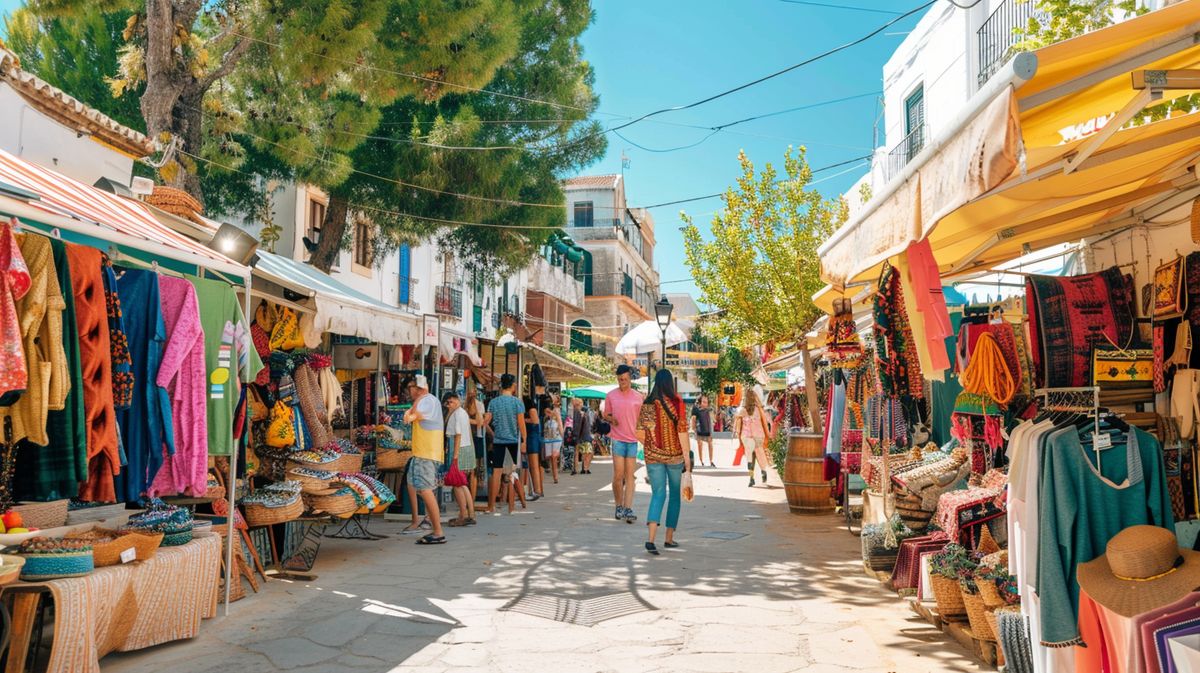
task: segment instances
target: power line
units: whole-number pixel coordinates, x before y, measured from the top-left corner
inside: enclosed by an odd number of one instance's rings
[[[648,209],[668,206],[720,197],[724,196],[724,192],[682,199],[638,207]],[[873,155],[866,155],[845,161],[813,169],[810,172],[814,174],[835,168],[871,159]],[[787,180],[781,180],[777,182],[787,182]]]
[[[793,112],[816,108],[862,98],[878,96],[881,92],[876,91],[848,96],[804,105],[774,112],[749,117],[736,121],[727,123],[712,127],[715,130],[724,130],[730,127],[751,121],[763,119]]]
[[[693,108],[760,84],[858,45],[877,35],[898,22],[935,4],[936,0],[931,0],[894,18],[861,37],[764,76],[715,94],[690,103],[656,110],[642,115],[632,120],[584,137],[572,142],[579,143],[599,135],[622,129],[661,114]]]
[[[693,148],[702,144],[720,132],[720,129],[714,129],[698,141],[685,145],[667,148],[652,148],[641,145],[629,139],[618,131],[614,130],[614,134],[631,145],[641,150],[653,153],[668,153],[685,149]]]
[[[901,13],[895,11],[872,8],[818,2],[806,0],[779,0],[782,2],[793,4],[818,7],[827,8],[868,12],[894,15]]]

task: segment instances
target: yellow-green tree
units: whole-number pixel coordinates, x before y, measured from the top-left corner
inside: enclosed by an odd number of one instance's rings
[[[741,175],[723,196],[724,208],[712,218],[710,235],[705,236],[687,213],[681,213],[688,266],[705,302],[719,311],[719,315],[709,326],[712,334],[743,347],[770,341],[793,341],[809,330],[821,313],[810,297],[824,285],[819,276],[817,249],[848,217],[844,201],[827,198],[809,186],[812,175],[803,146],[796,152],[790,147],[784,157],[783,179],[769,162],[758,172],[743,151],[738,154]]]

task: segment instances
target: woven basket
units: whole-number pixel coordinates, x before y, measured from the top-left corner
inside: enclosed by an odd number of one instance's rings
[[[194,534],[192,527],[164,534],[160,547],[182,546],[192,541]]]
[[[160,185],[155,185],[152,194],[144,196],[146,202],[162,210],[187,219],[197,220],[199,215],[203,213],[203,207],[197,200],[185,191]]]
[[[337,459],[325,465],[324,469],[341,473],[357,473],[362,471],[363,455],[359,453],[357,454],[343,454]]]
[[[301,474],[294,470],[289,470],[287,474],[287,479],[298,481],[301,485],[303,493],[321,493],[332,487],[333,483],[333,479],[337,474],[333,472],[328,472],[330,479],[323,479]]]
[[[20,579],[27,581],[38,581],[83,576],[88,574],[94,569],[93,552],[89,549],[83,551],[56,553],[38,553],[22,554],[25,562],[20,571]]]
[[[295,502],[279,507],[269,507],[256,503],[243,503],[243,509],[247,523],[252,527],[266,526],[295,520],[304,513],[304,502],[302,498],[296,498]]]
[[[908,495],[903,496],[896,496],[894,500],[896,512],[908,527],[915,532],[922,532],[927,528],[935,512],[922,509],[919,497]]]
[[[351,515],[358,509],[358,505],[352,493],[337,495],[338,489],[328,489],[328,494],[318,494],[304,493],[302,497],[305,504],[310,511],[323,513],[339,517]]]
[[[9,554],[0,554],[0,585],[5,585],[14,582],[19,578],[20,572],[25,562],[23,557]]]
[[[376,464],[378,469],[382,471],[400,471],[405,469],[409,460],[412,456],[412,450],[397,450],[388,449],[384,450],[379,450],[376,455]]]
[[[11,510],[20,514],[26,528],[50,529],[64,526],[67,520],[69,500],[65,499],[46,502],[26,502],[13,506]]]
[[[996,632],[986,619],[986,613],[989,612],[984,605],[983,599],[979,595],[970,593],[960,587],[962,601],[965,606],[970,627],[976,639],[982,640],[995,641],[997,637]]]
[[[976,583],[985,607],[991,610],[1004,606],[1006,602],[1000,593],[999,589],[994,581],[988,580],[981,580]]]
[[[960,618],[967,614],[965,605],[962,596],[962,592],[958,581],[934,574],[931,578],[931,587],[937,607],[940,616],[947,619]]]
[[[985,609],[983,614],[984,620],[994,637],[994,640],[999,641],[999,632],[998,617],[995,610],[989,609]]]
[[[121,555],[127,550],[134,549],[134,560],[142,561],[151,559],[156,553],[164,537],[163,533],[148,531],[118,531],[101,528],[95,528],[84,532],[68,535],[67,538],[88,540],[92,544],[94,567],[101,567],[122,564]],[[104,542],[97,541],[100,538],[115,538]]]
[[[217,484],[209,484],[203,497],[208,499],[215,500],[224,498],[226,493],[225,488]]]

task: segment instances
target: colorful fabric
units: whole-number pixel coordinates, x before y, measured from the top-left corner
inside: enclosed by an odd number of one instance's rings
[[[120,472],[118,433],[113,399],[112,364],[108,315],[104,286],[104,258],[98,249],[68,243],[66,249],[71,271],[76,311],[76,328],[79,339],[87,435],[88,479],[80,490],[80,498],[86,501],[115,502],[114,475]]]
[[[175,449],[173,454],[162,446],[163,462],[148,492],[151,497],[176,494],[199,496],[207,490],[208,430],[206,419],[206,379],[204,335],[200,322],[198,302],[194,286],[184,279],[161,275],[158,279],[166,339],[161,364],[156,376],[157,384],[167,389],[170,396]]]
[[[75,497],[79,491],[79,484],[88,479],[88,435],[84,405],[84,384],[73,285],[66,244],[54,238],[50,242],[57,283],[63,300],[61,319],[63,327],[59,336],[65,364],[62,384],[66,389],[61,409],[49,408],[46,419],[48,442],[45,447],[26,442],[20,443],[14,484],[19,499],[44,501]],[[55,384],[52,376],[51,401],[55,399]]]
[[[669,402],[670,408],[666,406],[667,402],[658,402],[641,405],[637,428],[645,432],[644,454],[647,464],[678,464],[684,461],[684,450],[680,441],[680,433],[687,433],[686,410],[680,397]]]
[[[883,270],[873,302],[875,354],[883,394],[894,397],[909,395],[916,398],[924,398],[924,384],[917,355],[914,349],[912,332],[909,326],[899,272],[888,264]]]
[[[127,409],[132,402],[134,391],[134,376],[130,351],[124,323],[124,317],[118,291],[117,279],[111,261],[106,254],[102,254],[102,266],[103,282],[111,351],[113,388],[113,400],[115,409]]]
[[[1097,344],[1110,342],[1122,346],[1129,345],[1132,336],[1135,318],[1132,279],[1115,267],[1096,273],[1070,277],[1029,276],[1026,281],[1026,307],[1030,317],[1035,365],[1045,387],[1077,387],[1091,384],[1091,353]]]
[[[937,373],[935,380],[941,378],[941,372],[950,367],[949,357],[944,347],[944,339],[954,334],[941,282],[940,272],[929,241],[927,238],[910,245],[905,253],[914,292],[913,303],[924,324],[924,348],[928,351],[933,370]]]
[[[1162,323],[1153,325],[1152,332],[1153,366],[1153,385],[1155,393],[1161,393],[1166,391],[1165,373],[1165,346],[1164,342],[1165,334],[1165,326]]]
[[[32,279],[9,223],[5,222],[0,227],[0,406],[12,404],[20,393],[26,389],[28,381],[26,361],[22,344],[22,332],[16,305],[30,290]]]
[[[221,536],[195,538],[185,545],[160,548],[152,559],[136,563],[99,568],[87,576],[44,582],[53,596],[55,608],[55,635],[47,669],[48,673],[101,673],[99,659],[109,652],[139,650],[163,643],[192,638],[198,635],[201,620],[215,617],[220,576]]]
[[[1156,268],[1153,287],[1153,317],[1159,319],[1179,314],[1184,311],[1187,295],[1184,288],[1184,281],[1185,273],[1184,269],[1185,261],[1184,257],[1178,257]]]
[[[998,486],[981,486],[945,493],[940,496],[934,518],[935,523],[954,541],[959,541],[966,528],[1002,514],[1003,510],[997,500],[1006,487],[1006,481]],[[993,469],[987,474],[1000,473]]]

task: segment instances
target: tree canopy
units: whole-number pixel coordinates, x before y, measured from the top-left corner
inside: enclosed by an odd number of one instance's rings
[[[707,237],[686,213],[681,213],[687,263],[704,301],[719,312],[710,327],[713,336],[728,340],[734,347],[743,348],[767,342],[795,340],[809,330],[821,312],[810,299],[823,285],[819,275],[818,247],[845,221],[848,212],[842,199],[829,199],[808,186],[813,177],[802,147],[799,151],[788,150],[784,158],[785,176],[781,178],[769,162],[758,172],[743,151],[738,156],[742,176],[723,194],[724,208],[711,219],[711,235]]]

